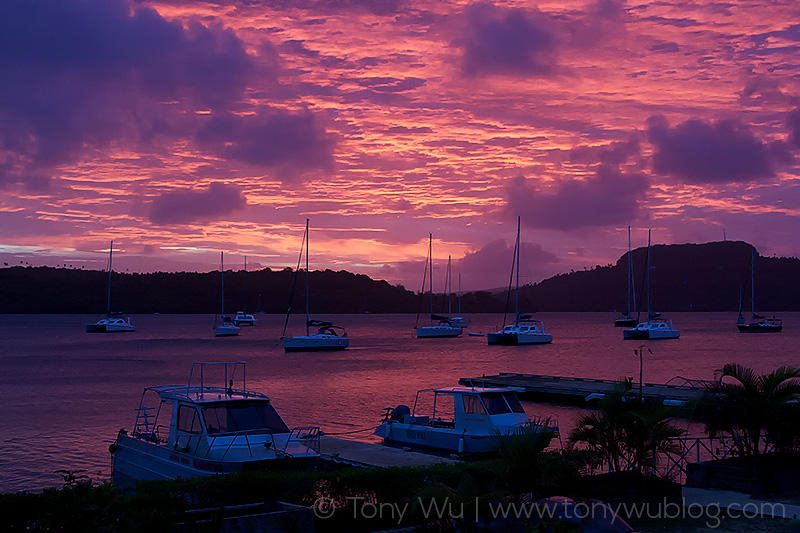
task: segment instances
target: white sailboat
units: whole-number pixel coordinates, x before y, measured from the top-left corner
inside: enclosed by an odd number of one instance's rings
[[[676,339],[680,337],[680,332],[673,327],[672,320],[659,318],[660,314],[651,312],[650,281],[650,259],[651,233],[648,229],[647,269],[646,273],[647,297],[647,313],[648,319],[644,322],[639,323],[633,328],[623,330],[623,339],[647,340],[668,339]]]
[[[215,319],[214,335],[218,337],[229,336],[235,336],[239,334],[240,328],[234,324],[232,319],[225,315],[224,306],[224,277],[223,252],[220,252],[221,291],[221,295],[220,299],[221,303],[221,324],[218,326]]]
[[[432,271],[432,234],[429,234],[429,246],[427,263],[428,269],[430,300],[430,325],[426,326],[419,326],[420,313],[417,314],[417,321],[415,328],[417,338],[435,338],[456,337],[462,335],[462,328],[454,325],[450,321],[448,316],[444,316],[438,315],[433,312],[433,294]],[[423,280],[423,292],[424,290],[424,278]]]
[[[754,299],[755,295],[754,286],[754,259],[755,249],[751,248],[751,264],[750,268],[751,280],[751,322],[746,322],[741,313],[741,302],[740,306],[739,321],[737,321],[737,327],[740,332],[778,332],[782,331],[782,320],[773,316],[769,318],[755,313],[755,308]]]
[[[85,325],[85,332],[90,333],[136,332],[136,327],[131,324],[129,317],[122,317],[120,313],[111,312],[111,281],[113,268],[112,267],[113,241],[112,239],[109,249],[108,272],[107,307],[107,311],[106,318],[101,319],[96,322]]]
[[[306,334],[292,337],[285,337],[286,330],[291,309],[291,302],[287,314],[282,337],[285,352],[306,351],[326,351],[346,349],[349,345],[349,338],[343,328],[330,322],[315,320],[311,320],[309,306],[309,265],[308,252],[309,230],[309,220],[306,218],[306,227],[304,237],[304,244],[301,248],[301,258],[305,248],[306,294]],[[313,327],[318,328],[315,334],[309,330]],[[299,260],[297,272],[299,272]]]
[[[520,345],[543,344],[552,343],[552,336],[544,331],[543,321],[533,320],[531,315],[521,313],[519,309],[519,267],[520,245],[520,217],[518,217],[518,223],[514,257],[514,263],[512,263],[512,276],[516,269],[515,312],[515,324],[505,325],[506,316],[504,313],[504,325],[501,331],[486,333],[488,345]],[[509,283],[509,295],[511,289]]]

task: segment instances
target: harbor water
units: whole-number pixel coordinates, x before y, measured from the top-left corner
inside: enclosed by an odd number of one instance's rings
[[[0,441],[0,492],[37,491],[64,483],[57,470],[81,470],[95,481],[107,481],[110,471],[109,447],[120,428],[131,429],[144,386],[187,383],[193,361],[246,361],[247,387],[268,394],[288,425],[319,425],[326,434],[377,443],[371,432],[378,424],[386,407],[413,403],[417,389],[457,385],[460,378],[511,372],[605,379],[631,378],[638,383],[639,361],[633,351],[643,344],[650,348],[643,361],[644,382],[659,383],[712,379],[715,370],[732,361],[766,373],[782,365],[800,366],[800,313],[782,313],[784,332],[767,334],[738,333],[735,313],[670,313],[681,339],[645,342],[622,340],[622,329],[613,327],[611,313],[538,313],[547,331],[553,335],[553,344],[534,346],[487,346],[485,337],[467,335],[467,331],[486,333],[502,326],[502,314],[471,315],[472,324],[459,339],[415,339],[415,316],[375,314],[324,316],[347,329],[351,348],[339,352],[284,353],[280,339],[285,316],[257,315],[258,325],[242,328],[239,337],[214,338],[212,315],[132,315],[131,320],[139,329],[134,333],[86,334],[83,325],[98,318],[92,315],[0,315],[0,397],[3,425]],[[580,407],[523,402],[529,416],[557,418],[565,435],[583,411]],[[287,335],[305,334],[302,317],[292,317]]]

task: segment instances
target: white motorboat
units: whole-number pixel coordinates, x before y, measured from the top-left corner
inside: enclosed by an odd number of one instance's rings
[[[404,405],[387,409],[383,420],[374,433],[389,444],[419,447],[458,453],[478,453],[491,452],[499,446],[499,435],[506,435],[527,429],[540,430],[545,427],[530,420],[512,389],[502,388],[450,387],[446,388],[423,389],[417,392],[413,410]],[[557,434],[557,424],[548,424],[547,428]]]
[[[512,276],[516,271],[515,308],[515,319],[514,324],[505,325],[506,315],[504,313],[504,325],[499,331],[486,333],[487,345],[523,345],[546,344],[553,342],[552,335],[544,331],[544,326],[542,320],[533,320],[531,315],[521,313],[519,309],[519,268],[520,246],[520,217],[518,217],[518,224],[514,255],[514,261],[512,265]],[[508,293],[510,298],[511,283],[509,283]]]
[[[85,328],[85,332],[96,333],[132,332],[136,331],[136,327],[131,324],[129,317],[110,317],[101,319],[94,323],[86,324]]]
[[[660,318],[660,313],[651,311],[650,285],[650,270],[651,272],[650,259],[651,235],[650,230],[648,230],[648,242],[646,268],[646,280],[647,312],[648,320],[637,324],[634,328],[627,329],[623,330],[623,340],[647,340],[676,339],[680,337],[680,332],[673,327],[672,320]]]
[[[220,306],[221,313],[220,317],[221,323],[217,324],[216,316],[215,318],[214,333],[216,337],[220,337],[237,336],[241,330],[231,317],[226,316],[224,309],[224,302],[225,298],[224,293],[224,277],[223,252],[220,252],[220,262],[221,284]]]
[[[234,316],[233,321],[236,326],[243,326],[241,325],[254,326],[256,323],[256,319],[252,314],[248,314],[244,312],[240,311]]]
[[[315,426],[289,428],[276,411],[267,395],[246,389],[245,363],[193,363],[188,384],[146,387],[143,392],[132,431],[120,430],[114,443],[109,447],[112,457],[112,483],[126,488],[141,480],[159,480],[212,475],[260,469],[285,468],[303,468],[315,465],[319,455],[319,428]],[[209,385],[211,379],[216,380],[216,385]]]
[[[99,319],[97,322],[91,323],[85,325],[85,332],[90,333],[104,333],[127,332],[132,332],[136,331],[136,327],[131,324],[129,317],[122,317],[120,313],[111,312],[111,293],[112,267],[113,241],[111,241],[109,249],[108,269],[107,304],[107,309],[106,318]]]
[[[430,311],[430,325],[421,327],[419,323],[420,315],[418,312],[415,328],[417,338],[438,338],[457,337],[461,335],[463,331],[462,327],[453,324],[448,316],[438,315],[433,312],[432,253],[432,234],[429,234],[429,248],[426,263],[426,272],[429,281]],[[423,289],[420,293],[420,298],[424,293],[425,280],[423,277]],[[449,277],[449,265],[448,267],[448,279]]]
[[[287,314],[282,337],[285,352],[318,351],[329,351],[345,349],[349,347],[349,339],[345,330],[340,326],[335,326],[330,322],[311,319],[309,307],[309,264],[308,253],[309,231],[309,220],[306,218],[306,227],[304,237],[304,245],[301,249],[301,254],[296,272],[298,274],[300,261],[305,248],[306,296],[306,334],[290,337],[285,336],[291,309],[291,301]],[[313,327],[318,328],[315,334],[310,331]]]

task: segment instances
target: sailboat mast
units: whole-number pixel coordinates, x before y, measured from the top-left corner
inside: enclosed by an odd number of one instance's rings
[[[310,319],[309,302],[309,253],[308,249],[309,241],[309,220],[307,217],[306,222],[305,241],[306,253],[306,319],[306,335],[309,335],[309,323]]]
[[[221,297],[220,301],[221,305],[221,316],[224,324],[224,278],[223,256],[223,252],[220,252],[220,261],[221,283]]]
[[[448,284],[448,319],[452,314],[452,303],[451,299],[452,291],[451,267],[451,256],[448,256],[448,270],[447,274]]]
[[[515,248],[516,250],[516,280],[515,303],[515,324],[519,324],[519,273],[520,251],[520,221],[521,217],[518,215],[518,222],[516,244]]]
[[[113,240],[110,243],[109,253],[108,272],[108,281],[107,304],[107,316],[111,317],[111,288],[112,268]]]
[[[244,288],[243,309],[243,314],[246,314],[247,310],[246,308],[247,296],[247,282],[246,284],[247,279],[246,275],[247,271],[246,262],[246,254],[244,257]]]
[[[646,282],[647,290],[647,320],[650,321],[651,317],[651,307],[650,284],[650,272],[651,268],[650,263],[651,232],[650,228],[648,231],[648,238],[647,261],[647,278]]]
[[[754,291],[754,248],[751,248],[751,309],[752,321],[755,322],[755,318]]]
[[[628,227],[628,272],[627,295],[627,310],[626,317],[630,318],[631,308],[631,288],[632,282],[631,278],[632,270],[631,245],[631,230],[629,225]]]
[[[433,320],[432,316],[433,314],[433,294],[432,271],[432,232],[429,235],[429,250],[428,254],[429,260],[429,283],[430,301],[430,305],[431,323]]]

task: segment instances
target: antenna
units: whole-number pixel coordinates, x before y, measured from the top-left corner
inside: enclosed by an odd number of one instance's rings
[[[467,378],[473,391],[475,391],[475,388],[474,383],[469,374],[465,360],[463,356],[462,352],[459,351],[459,356],[465,369],[466,375],[467,373]]]

